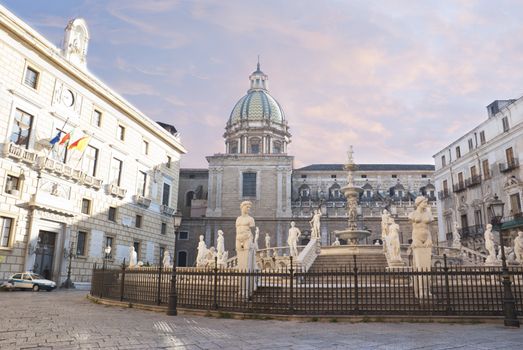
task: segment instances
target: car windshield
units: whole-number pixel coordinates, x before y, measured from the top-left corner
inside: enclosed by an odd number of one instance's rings
[[[34,279],[43,279],[45,278],[37,274],[31,273],[33,274],[30,274],[33,280]]]

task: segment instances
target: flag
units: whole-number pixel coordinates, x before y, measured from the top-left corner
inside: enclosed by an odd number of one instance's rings
[[[52,146],[53,144],[53,146],[58,142],[60,141],[61,137],[62,131],[59,131],[57,135],[52,139],[49,141]]]
[[[74,129],[68,133],[65,134],[61,139],[59,143],[59,145],[63,145],[64,144],[70,140],[74,132]]]
[[[67,149],[70,150],[76,149],[77,150],[82,152],[87,146],[90,140],[90,137],[88,136],[83,136],[69,145]]]

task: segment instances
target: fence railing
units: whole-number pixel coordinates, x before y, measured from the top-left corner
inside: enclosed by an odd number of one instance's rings
[[[178,307],[192,309],[229,311],[251,313],[319,315],[452,315],[475,316],[501,316],[503,312],[503,287],[501,281],[501,269],[494,267],[442,267],[424,271],[414,271],[409,268],[393,270],[363,268],[357,265],[349,265],[342,268],[311,272],[296,271],[292,269],[250,272],[226,269],[177,268],[177,293]],[[98,297],[135,303],[167,305],[172,270],[159,268],[121,269],[106,269],[94,267],[91,294]],[[523,267],[511,267],[509,271],[517,309],[523,313]]]

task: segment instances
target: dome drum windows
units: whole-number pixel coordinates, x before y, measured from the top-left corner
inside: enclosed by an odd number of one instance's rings
[[[249,139],[249,153],[253,154],[257,154],[262,153],[261,146],[261,139],[257,137],[255,137]]]

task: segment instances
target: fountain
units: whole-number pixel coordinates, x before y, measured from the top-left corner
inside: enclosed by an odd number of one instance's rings
[[[351,144],[348,154],[348,161],[344,168],[348,171],[347,184],[341,190],[344,194],[347,200],[348,225],[348,229],[334,231],[334,233],[338,238],[346,240],[349,245],[358,245],[359,242],[370,235],[370,231],[358,229],[357,218],[357,211],[359,195],[363,190],[362,188],[355,186],[353,179],[353,172],[357,169],[357,165],[354,163],[352,146]]]

